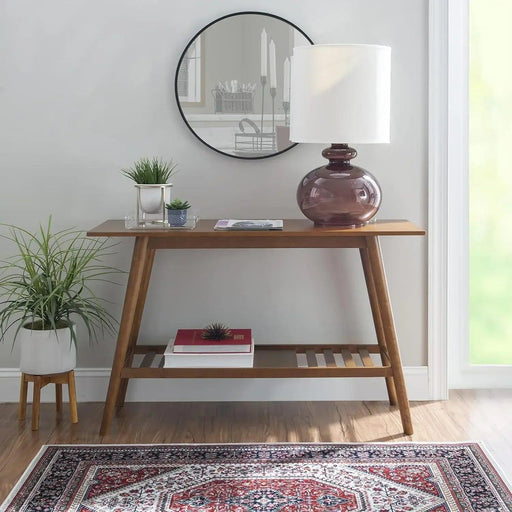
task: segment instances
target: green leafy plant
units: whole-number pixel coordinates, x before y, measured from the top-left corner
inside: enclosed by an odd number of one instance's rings
[[[168,162],[158,158],[148,159],[150,158],[142,158],[134,163],[132,168],[126,169],[122,169],[120,173],[132,180],[137,184],[166,184],[173,175],[177,172],[176,168],[178,164],[173,164],[172,160]]]
[[[204,339],[214,340],[218,341],[231,338],[232,334],[231,330],[226,326],[220,323],[212,323],[207,326],[202,330],[201,334],[201,338]]]
[[[111,254],[113,245],[106,240],[87,238],[83,232],[69,229],[52,232],[51,216],[46,225],[40,225],[38,231],[34,234],[20,227],[8,225],[8,234],[0,236],[14,243],[18,253],[10,258],[0,261],[0,292],[3,292],[0,304],[0,342],[4,339],[7,332],[11,327],[15,327],[14,342],[22,326],[34,330],[53,330],[68,327],[70,331],[72,340],[76,343],[76,335],[72,326],[74,318],[81,319],[86,326],[90,342],[96,336],[99,328],[115,332],[116,320],[105,308],[106,301],[95,294],[91,287],[93,282],[112,282],[108,277],[122,271],[101,263],[100,259],[104,256]]]
[[[183,201],[177,198],[164,206],[169,210],[182,210],[189,209],[191,206],[188,201]]]

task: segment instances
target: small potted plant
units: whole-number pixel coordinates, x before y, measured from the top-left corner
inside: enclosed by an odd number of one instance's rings
[[[143,213],[152,214],[162,213],[164,204],[170,201],[170,191],[172,184],[167,182],[175,174],[177,165],[172,162],[172,160],[168,162],[158,158],[140,158],[131,168],[121,170],[122,174],[135,182],[135,186],[138,190],[140,207]]]
[[[168,219],[169,225],[178,227],[179,226],[183,226],[187,221],[187,211],[191,206],[188,201],[183,201],[177,198],[172,201],[172,202],[165,205],[168,213]]]
[[[72,370],[76,364],[76,335],[75,320],[81,320],[85,326],[90,340],[95,339],[99,328],[115,332],[116,319],[104,308],[105,300],[97,296],[90,286],[95,282],[105,282],[110,275],[121,271],[100,262],[101,257],[110,253],[112,245],[103,240],[88,238],[82,232],[68,229],[52,232],[50,218],[46,226],[41,225],[35,234],[20,227],[9,226],[9,233],[1,236],[13,242],[18,251],[13,257],[0,261],[0,341],[4,340],[8,331],[14,329],[13,342],[19,341],[21,352],[20,368],[23,373],[38,375],[60,373]]]

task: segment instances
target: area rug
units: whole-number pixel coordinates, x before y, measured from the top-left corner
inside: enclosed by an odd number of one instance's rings
[[[475,443],[440,444],[404,443],[364,444],[137,445],[51,445],[43,447],[0,510],[8,512],[168,512],[322,512],[369,511],[390,512],[507,511],[512,510],[512,495],[479,445]]]

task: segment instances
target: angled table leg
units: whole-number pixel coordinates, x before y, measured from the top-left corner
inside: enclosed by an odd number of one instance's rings
[[[62,394],[62,384],[58,383],[55,384],[56,404],[56,408],[57,412],[61,412],[62,410],[63,403]]]
[[[74,371],[72,370],[67,373],[66,378],[68,385],[69,402],[71,422],[74,423],[78,423],[78,417],[76,397],[76,388],[75,384]]]
[[[25,374],[23,372],[21,375],[20,398],[19,405],[19,409],[18,416],[19,420],[24,420],[26,416],[27,395],[28,387],[28,382],[25,378]]]
[[[127,355],[131,349],[130,344],[136,342],[132,334],[134,329],[136,314],[141,300],[146,298],[142,295],[145,268],[151,260],[149,245],[149,237],[145,236],[138,236],[135,240],[130,271],[128,280],[120,326],[110,379],[100,431],[100,435],[104,435],[108,433],[113,416],[121,384],[121,373],[126,361]]]
[[[366,237],[371,270],[375,287],[376,296],[379,306],[385,342],[388,350],[397,397],[403,427],[405,435],[412,435],[413,429],[407,393],[394,322],[390,299],[388,289],[382,258],[379,241],[377,236]]]
[[[155,255],[155,250],[147,248],[147,252],[146,261],[143,272],[138,299],[133,318],[132,327],[127,353],[125,359],[124,367],[130,367],[132,364],[134,355],[134,351],[138,337],[145,303]],[[116,407],[123,407],[125,402],[129,379],[122,377],[116,403]]]
[[[381,353],[381,360],[383,365],[390,365],[390,361],[387,347],[380,309],[379,301],[376,290],[375,283],[370,263],[369,253],[367,248],[361,248],[360,251],[361,260],[365,278],[372,314],[374,324],[378,343]],[[385,377],[390,405],[396,405],[397,401],[396,390],[393,377]]]
[[[42,377],[40,376],[34,376],[33,385],[33,390],[32,413],[32,430],[35,431],[39,429],[40,404],[41,383]]]

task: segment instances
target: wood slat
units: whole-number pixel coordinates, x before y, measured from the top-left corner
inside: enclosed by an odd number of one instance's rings
[[[223,378],[311,378],[334,377],[384,377],[393,375],[390,367],[380,367],[376,366],[371,368],[357,367],[290,367],[226,368],[126,368],[122,370],[122,378],[128,378]]]
[[[341,353],[346,367],[351,368],[357,367],[351,353],[348,349],[343,348],[342,350],[341,348]]]
[[[137,345],[134,349],[134,354],[146,354],[149,352],[154,352],[158,354],[163,354],[168,346],[164,345]]]
[[[297,359],[295,350],[289,348],[287,351],[283,350],[275,351],[262,351],[256,350],[254,356],[254,362],[253,364],[254,368],[278,368],[282,367],[289,368],[297,368]]]
[[[154,360],[156,353],[155,351],[150,351],[152,352],[148,352],[144,357],[140,365],[141,369],[143,367],[151,367],[152,364]]]
[[[344,348],[353,353],[357,353],[359,348],[365,348],[370,353],[380,354],[380,348],[378,344],[338,344],[322,343],[320,344],[288,344],[284,345],[280,344],[279,345],[275,344],[256,345],[254,350],[259,351],[267,350],[271,351],[284,350],[289,350],[293,348],[299,353],[304,353],[308,350],[312,350],[319,354],[326,349],[331,349],[334,353],[338,353]]]
[[[318,367],[317,359],[316,358],[315,351],[311,350],[307,350],[306,353],[306,355],[308,367]]]
[[[333,352],[331,349],[324,349],[323,351],[326,364],[327,367],[335,367],[337,366],[335,360]]]
[[[358,350],[359,354],[363,363],[364,367],[370,367],[374,366],[373,362],[369,354],[368,350],[364,349],[366,348],[362,348]]]

